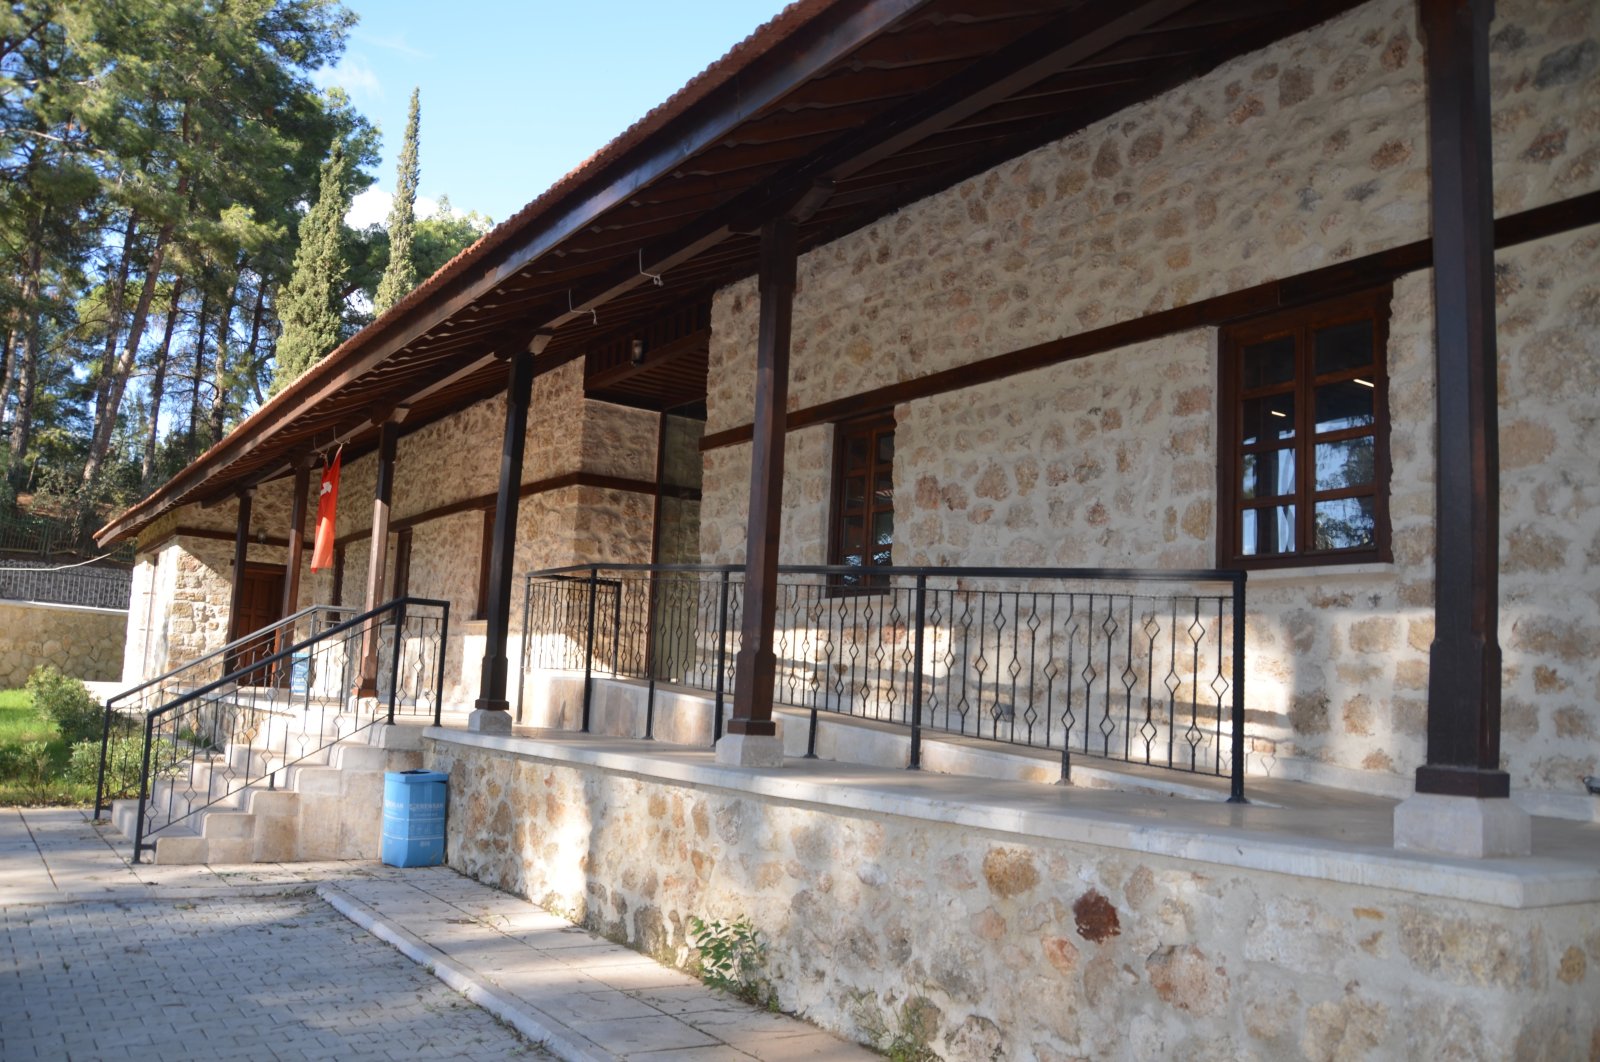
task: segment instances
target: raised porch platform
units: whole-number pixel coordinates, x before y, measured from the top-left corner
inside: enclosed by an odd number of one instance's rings
[[[502,737],[431,728],[423,734],[426,763],[451,774],[450,864],[570,915],[651,955],[678,954],[688,918],[751,918],[768,946],[765,971],[783,1007],[865,1043],[912,1035],[948,1058],[1104,1056],[1105,1044],[1124,1044],[1118,1057],[1329,1053],[1343,1043],[1383,1055],[1494,1057],[1585,1052],[1600,1032],[1600,826],[1538,818],[1532,858],[1474,861],[1431,858],[1392,849],[1392,800],[1286,782],[1252,781],[1255,805],[790,758],[781,770],[719,767],[710,750],[555,731],[522,730]]]

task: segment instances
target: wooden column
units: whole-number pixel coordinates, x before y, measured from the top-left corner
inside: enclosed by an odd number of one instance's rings
[[[1488,39],[1493,4],[1487,0],[1420,0],[1420,18],[1427,54],[1437,386],[1435,634],[1430,653],[1427,760],[1417,773],[1418,793],[1503,798],[1509,796],[1508,775],[1500,770],[1501,654],[1498,642],[1498,506],[1497,385]]]
[[[482,664],[480,695],[474,706],[480,711],[507,712],[508,647],[515,543],[527,424],[533,376],[533,355],[525,350],[509,357],[506,411],[502,448],[502,459],[493,524],[487,590],[485,651]],[[491,729],[502,729],[500,725],[491,724]]]
[[[733,715],[727,730],[732,735],[775,736],[772,707],[776,660],[772,648],[776,606],[792,306],[796,266],[795,226],[787,219],[776,219],[762,226],[759,273],[760,308],[750,480],[741,650],[737,656]]]
[[[310,460],[300,460],[295,462],[286,566],[286,576],[282,612],[283,617],[291,616],[298,608],[300,577],[303,559],[304,533],[307,512],[310,475]],[[289,632],[288,637],[292,638],[293,632]]]
[[[239,630],[242,601],[241,597],[248,550],[248,544],[254,492],[252,488],[241,491],[238,496],[238,504],[228,629],[226,640],[231,641],[249,632]],[[232,670],[234,665],[231,660],[224,660],[225,669]]]
[[[383,603],[385,571],[387,563],[389,525],[398,425],[395,420],[389,419],[380,428],[378,460],[369,553],[369,566],[364,611],[369,611]],[[361,672],[354,692],[357,697],[377,697],[378,624],[368,622],[363,633]]]

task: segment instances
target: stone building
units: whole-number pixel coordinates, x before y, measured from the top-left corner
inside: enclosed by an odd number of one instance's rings
[[[1042,0],[801,0],[314,368],[166,486],[101,530],[140,547],[123,679],[143,680],[310,603],[372,608],[398,593],[450,602],[443,700],[471,718],[426,734],[425,758],[452,775],[451,862],[668,958],[684,959],[688,917],[751,915],[769,940],[768,974],[782,1006],[870,1042],[910,1037],[949,1057],[1198,1057],[1600,1057],[1600,829],[1586,777],[1600,775],[1600,473],[1587,441],[1600,414],[1600,16],[1588,0],[1128,3],[1104,10]],[[889,563],[949,580],[932,594],[996,594],[996,645],[1041,622],[1023,594],[1088,595],[1091,625],[1130,639],[1113,668],[1018,665],[1011,686],[1094,684],[1136,674],[1134,599],[1119,572],[1173,573],[1181,601],[1221,600],[1216,581],[1245,571],[1242,656],[1218,613],[1210,733],[1145,713],[1258,794],[1249,808],[1150,795],[1149,772],[1099,776],[1086,717],[1071,790],[1001,784],[947,790],[878,768],[823,776],[797,757],[809,720],[782,693],[803,662],[825,687],[817,615],[883,600],[873,637],[912,664],[919,698],[954,634],[907,605],[916,576],[784,569]],[[654,595],[638,614],[641,673],[623,675],[626,565],[693,565],[713,593],[720,565],[738,568],[740,616],[721,622],[715,684],[660,665],[673,623]],[[545,620],[524,587],[565,588],[594,621],[601,576],[617,588],[609,663],[591,638],[578,667],[537,667],[522,638]],[[310,574],[299,546],[312,465],[344,446],[335,568]],[[509,717],[611,731],[709,737],[729,681],[733,710],[714,759],[511,728]],[[966,741],[929,750],[924,766],[1054,780],[1054,759],[995,767],[994,746]],[[907,718],[903,702],[865,730],[828,731],[825,754],[859,762]],[[1062,740],[1016,741],[1032,702],[989,698],[988,728],[944,727],[1059,752]],[[238,604],[247,577],[282,597],[275,614],[247,618]],[[1141,731],[1130,714],[1099,716],[1129,752]],[[1203,685],[1172,647],[1168,690]],[[994,683],[1008,663],[980,652],[963,665]],[[823,717],[847,715],[845,692],[811,697]],[[1241,726],[1223,708],[1242,680]]]

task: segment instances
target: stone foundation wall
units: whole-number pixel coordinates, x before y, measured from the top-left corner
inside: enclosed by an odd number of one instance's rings
[[[0,601],[0,689],[21,688],[34,668],[49,663],[68,676],[86,681],[112,681],[119,678],[129,617],[127,611],[41,603]]]
[[[826,401],[1426,237],[1428,220],[1422,55],[1410,2],[1379,0],[914,205],[802,257],[795,306],[790,408]],[[1210,328],[896,407],[896,563],[1185,567],[1216,563],[1216,336]],[[1582,799],[1581,776],[1600,771],[1600,471],[1578,440],[1600,419],[1592,385],[1600,358],[1600,237],[1590,230],[1505,250],[1498,256],[1505,680],[1504,757],[1515,787]],[[1404,793],[1424,753],[1427,650],[1432,637],[1434,361],[1430,273],[1396,283],[1389,339],[1393,564],[1254,573],[1248,587],[1252,769]],[[1496,208],[1502,214],[1594,190],[1600,168],[1600,8],[1574,0],[1498,3],[1493,36]],[[821,425],[788,435],[781,552],[784,563],[825,563],[833,428]],[[714,301],[709,431],[748,421],[758,305],[753,277],[721,291]],[[707,452],[700,549],[709,563],[743,558],[749,446]]]
[[[782,1008],[864,1042],[886,1046],[896,1035],[922,1042],[947,1059],[1187,1058],[1579,1058],[1600,1052],[1600,910],[1593,904],[1519,910],[954,826],[927,819],[828,808],[428,741],[427,765],[450,774],[449,862],[475,878],[520,894],[665,961],[685,962],[687,920],[751,918],[768,947],[765,970]]]

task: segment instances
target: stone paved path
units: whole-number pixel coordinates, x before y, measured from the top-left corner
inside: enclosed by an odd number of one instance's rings
[[[318,892],[358,923],[366,925],[451,983],[474,986],[469,996],[566,1059],[626,1059],[630,1062],[723,1062],[727,1060],[872,1060],[880,1056],[788,1016],[760,1011],[630,949],[604,941],[523,900],[486,887],[443,868],[408,871],[404,878],[346,880],[320,887]]]
[[[9,1061],[33,1059],[493,1059],[549,1056],[311,895],[194,900],[140,900],[0,906],[0,1057]]]
[[[441,868],[399,870],[365,862],[163,867],[131,864],[131,846],[108,827],[93,825],[82,810],[0,810],[0,1060],[137,1058],[364,1059],[550,1057],[530,1040],[562,1059],[643,1062],[870,1060],[879,1056],[797,1019],[750,1008],[632,950],[606,942],[531,904]]]

